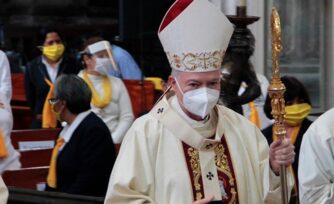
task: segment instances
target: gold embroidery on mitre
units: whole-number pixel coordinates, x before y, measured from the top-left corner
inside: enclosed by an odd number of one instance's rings
[[[169,62],[171,66],[172,67],[176,69],[180,69],[180,71],[196,71],[201,69],[202,70],[217,70],[221,68],[221,63],[225,54],[225,51],[220,50],[218,51],[211,52],[193,53],[182,53],[181,55],[173,54],[166,52],[167,57]]]
[[[194,178],[194,184],[196,195],[196,200],[202,199],[203,197],[201,190],[201,186],[200,182],[201,172],[199,158],[199,152],[193,148],[188,148],[187,152],[190,158],[190,162],[192,171]]]
[[[230,201],[229,204],[231,203],[235,203],[236,199],[236,195],[237,193],[235,189],[235,180],[233,177],[233,175],[231,169],[229,165],[227,156],[225,153],[225,149],[223,145],[221,144],[217,144],[214,150],[216,155],[215,158],[216,165],[218,170],[219,171],[223,172],[229,179],[229,183],[231,187],[231,192],[232,196]]]

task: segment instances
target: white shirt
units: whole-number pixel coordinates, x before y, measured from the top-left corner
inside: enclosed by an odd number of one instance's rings
[[[131,101],[127,90],[122,80],[112,76],[108,76],[111,84],[111,99],[110,104],[103,108],[103,109],[96,107],[92,104],[91,105],[92,111],[96,114],[105,122],[109,129],[114,143],[117,144],[121,143],[127,131],[130,127],[132,123],[134,118],[133,114]],[[102,79],[100,76],[88,74],[88,77],[95,88],[95,89],[100,96],[103,96],[103,86]],[[78,75],[83,78],[83,72],[81,71]]]
[[[0,174],[4,172],[6,170],[15,170],[20,168],[21,166],[19,159],[20,155],[18,151],[13,148],[10,137],[12,128],[13,126],[13,119],[10,105],[9,104],[8,100],[4,95],[4,94],[0,92],[0,102],[4,104],[4,108],[0,108],[0,127],[2,131],[3,131],[5,144],[7,149],[8,155],[5,159],[0,159]]]
[[[58,69],[59,71],[59,66],[62,61],[62,59],[61,59],[57,62],[56,67],[52,67],[46,60],[43,55],[42,58],[42,62],[46,67],[48,74],[52,83],[55,83],[57,77]]]
[[[334,204],[334,108],[321,115],[315,122],[312,123],[312,124],[304,135],[300,150],[298,174],[300,195],[300,200],[302,204]]]
[[[4,52],[0,50],[0,92],[1,92],[6,96],[6,100],[7,98],[10,102],[12,95],[12,89],[11,76],[11,72],[9,62],[7,57]]]
[[[59,135],[63,138],[65,142],[59,150],[60,152],[63,149],[66,144],[67,143],[69,142],[73,134],[73,133],[76,129],[81,123],[88,115],[90,112],[91,114],[91,110],[90,110],[83,112],[77,115],[73,122],[71,124],[67,124],[62,130]]]

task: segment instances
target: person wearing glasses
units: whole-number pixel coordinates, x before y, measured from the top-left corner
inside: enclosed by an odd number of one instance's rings
[[[76,194],[102,197],[105,196],[108,184],[108,180],[116,157],[116,155],[112,139],[108,128],[102,120],[94,113],[90,109],[90,105],[92,94],[86,83],[79,77],[75,75],[68,75],[64,74],[56,80],[54,91],[54,98],[48,100],[58,120],[67,124],[60,133],[53,151],[47,179],[47,190]]]
[[[92,111],[98,115],[108,126],[115,144],[120,144],[122,141],[125,134],[130,127],[134,119],[131,102],[128,92],[122,80],[119,78],[109,75],[110,72],[117,69],[115,65],[116,63],[111,55],[112,50],[109,42],[99,37],[91,37],[85,42],[84,49],[82,53],[82,59],[84,67],[84,70],[80,71],[79,76],[87,83],[93,94],[91,103]]]
[[[63,43],[62,38],[58,31],[54,29],[42,29],[39,38],[39,48],[42,53],[41,55],[28,64],[25,73],[25,89],[27,101],[33,113],[33,117],[32,128],[53,128],[57,127],[57,121],[46,99],[52,98],[53,85],[57,78],[59,76],[64,73],[69,74],[77,74],[79,71],[79,67],[74,59],[69,58],[65,54],[65,47]]]

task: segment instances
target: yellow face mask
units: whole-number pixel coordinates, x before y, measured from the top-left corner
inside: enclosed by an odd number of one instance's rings
[[[43,54],[44,55],[49,59],[53,61],[56,61],[63,55],[65,48],[63,44],[56,44],[49,46],[45,46],[42,48]]]
[[[286,123],[292,126],[296,126],[302,123],[302,122],[309,114],[311,110],[311,106],[307,103],[302,103],[300,104],[296,104],[288,106],[285,107],[285,113],[286,111],[285,119],[285,123]]]

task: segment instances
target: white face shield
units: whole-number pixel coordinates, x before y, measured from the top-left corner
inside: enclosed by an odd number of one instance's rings
[[[103,75],[110,75],[110,74],[119,72],[119,70],[115,61],[112,54],[111,44],[107,41],[99,41],[87,47],[87,51],[93,56],[96,62],[95,69],[95,71]]]

